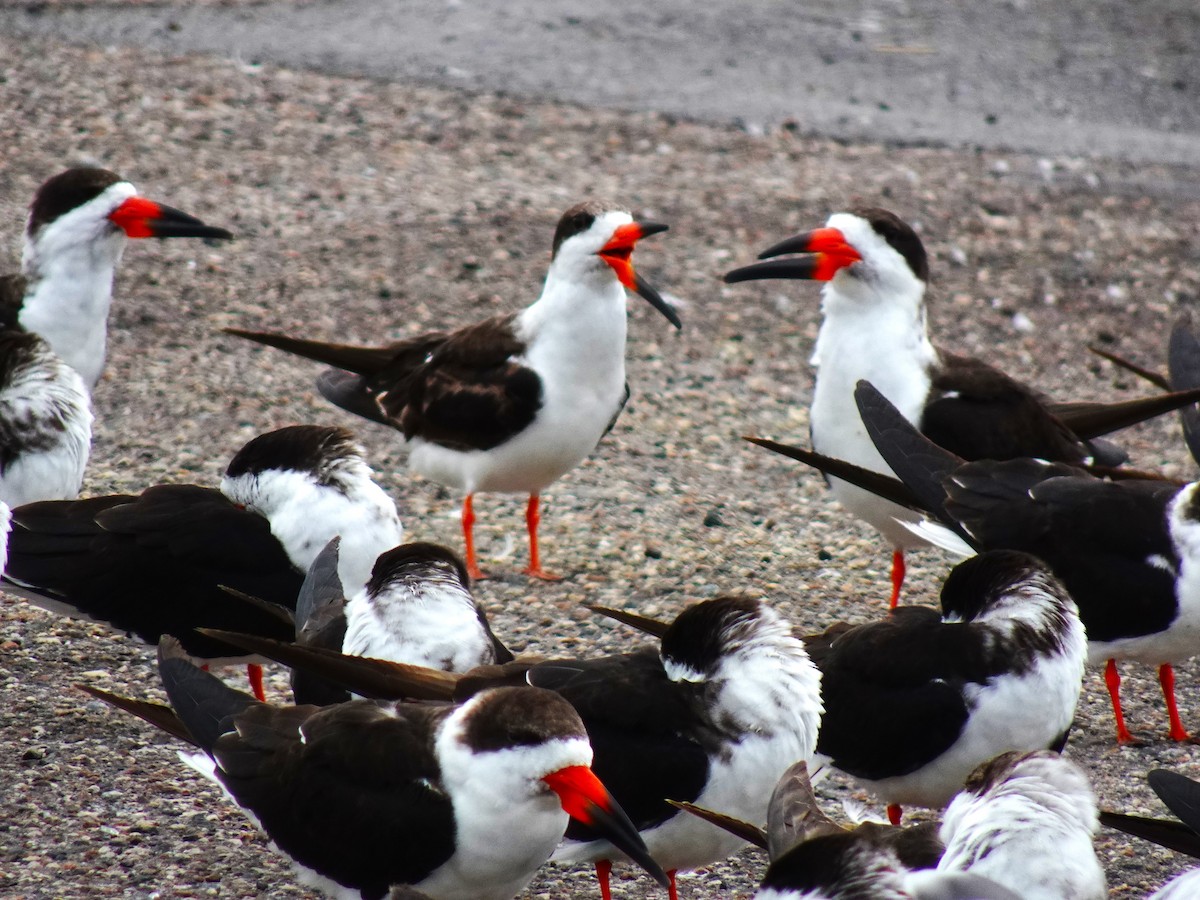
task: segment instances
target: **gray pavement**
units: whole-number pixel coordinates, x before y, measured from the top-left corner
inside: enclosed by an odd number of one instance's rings
[[[0,5],[0,31],[96,44],[135,45],[168,53],[199,52],[329,72],[414,81],[601,106],[662,112],[755,128],[786,123],[804,133],[844,139],[1005,149],[1200,166],[1200,5],[1193,0],[1001,0],[856,0],[839,4],[758,0],[611,0],[607,2],[516,0],[483,3],[466,0],[336,0],[332,2],[214,5],[94,6],[70,8],[30,3]]]

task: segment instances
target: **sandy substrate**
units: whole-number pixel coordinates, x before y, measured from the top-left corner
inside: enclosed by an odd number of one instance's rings
[[[217,334],[231,324],[368,342],[523,307],[537,295],[558,213],[585,196],[610,196],[673,229],[638,248],[639,271],[679,303],[686,326],[681,336],[635,298],[628,358],[634,400],[595,456],[549,491],[543,530],[548,565],[568,576],[559,584],[530,583],[518,573],[525,560],[519,497],[484,497],[477,503],[485,565],[497,576],[478,588],[498,630],[516,650],[589,654],[629,646],[631,635],[581,608],[593,602],[667,616],[685,602],[731,591],[765,596],[805,629],[880,616],[886,595],[888,553],[871,532],[845,519],[815,476],[738,440],[747,433],[804,441],[811,376],[807,363],[818,321],[817,287],[804,284],[722,285],[718,276],[769,244],[859,200],[887,206],[918,224],[932,256],[931,324],[943,344],[982,355],[1064,399],[1112,398],[1143,390],[1083,350],[1095,341],[1159,365],[1173,316],[1200,301],[1200,197],[1189,169],[799,139],[786,129],[757,136],[669,119],[304,74],[213,59],[178,59],[0,38],[0,222],[6,223],[0,270],[16,268],[23,210],[38,182],[80,160],[120,170],[150,195],[238,232],[232,245],[138,242],[127,251],[113,314],[108,375],[97,390],[97,430],[87,494],[134,490],[163,480],[214,483],[228,458],[253,434],[291,422],[335,422],[358,429],[412,536],[459,546],[456,496],[406,474],[394,434],[327,408],[310,389],[316,368]],[[176,761],[172,742],[74,691],[74,682],[157,697],[150,650],[5,598],[0,613],[0,893],[7,898],[308,896],[251,825]],[[1105,807],[1161,814],[1142,776],[1157,765],[1197,774],[1196,747],[1165,741],[1165,716],[1152,671],[1127,666],[1127,717],[1146,745],[1117,750],[1100,672],[1090,672],[1068,753],[1086,768]],[[1188,864],[1170,853],[1106,832],[1097,840],[1115,896],[1139,896]],[[1182,476],[1195,472],[1171,420],[1128,433],[1135,463]],[[749,853],[683,881],[684,898],[748,897],[763,865]],[[594,896],[588,872],[547,867],[526,897]],[[930,552],[915,555],[907,598],[929,603],[949,563]],[[1178,668],[1184,721],[1200,728],[1196,665]],[[659,896],[649,879],[631,876],[616,885],[619,897]],[[834,781],[829,807],[853,790]],[[284,678],[276,672],[273,696],[284,700]]]

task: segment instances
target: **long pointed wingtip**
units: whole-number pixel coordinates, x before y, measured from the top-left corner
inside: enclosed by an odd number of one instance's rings
[[[762,829],[757,826],[738,818],[687,802],[666,799],[666,803],[712,824],[761,849],[767,849],[768,844],[766,836]]]
[[[585,605],[589,610],[656,637],[662,637],[670,627],[669,623],[665,623],[660,621],[629,612],[596,605]]]
[[[105,703],[135,716],[173,736],[194,746],[200,746],[174,711],[166,705],[122,696],[85,684],[75,684],[76,688]]]

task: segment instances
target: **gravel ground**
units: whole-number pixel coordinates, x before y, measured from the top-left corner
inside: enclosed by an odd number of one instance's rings
[[[805,629],[879,617],[886,599],[888,552],[871,532],[843,518],[816,477],[737,439],[747,432],[803,441],[811,381],[807,361],[818,322],[816,286],[801,284],[721,285],[719,275],[773,242],[859,200],[886,205],[919,225],[932,256],[931,325],[944,343],[982,355],[1064,399],[1126,397],[1141,389],[1082,349],[1091,341],[1157,363],[1175,312],[1200,300],[1200,201],[1194,171],[1087,160],[824,142],[783,130],[758,135],[671,119],[306,74],[211,59],[179,59],[0,38],[0,221],[8,223],[0,271],[16,268],[25,204],[43,178],[81,159],[120,170],[150,195],[237,231],[239,241],[214,248],[186,241],[131,245],[118,281],[107,376],[96,391],[97,427],[87,494],[134,490],[161,481],[214,482],[227,459],[253,434],[292,422],[338,422],[358,429],[413,538],[459,545],[456,496],[406,475],[394,435],[326,407],[310,389],[316,368],[217,334],[233,323],[365,342],[519,308],[537,295],[558,213],[583,196],[612,196],[673,229],[638,249],[640,272],[679,302],[686,325],[681,336],[635,299],[628,357],[634,400],[594,457],[550,490],[543,532],[548,565],[568,576],[559,585],[526,581],[520,497],[483,496],[477,508],[484,562],[497,577],[478,588],[499,632],[520,652],[601,652],[629,645],[630,634],[583,611],[585,601],[668,616],[684,602],[735,590],[765,596]],[[177,763],[172,742],[74,691],[75,682],[158,697],[149,649],[6,598],[0,606],[0,888],[4,897],[309,897],[241,815]],[[1159,765],[1196,774],[1195,747],[1165,741],[1165,716],[1152,671],[1126,667],[1127,717],[1146,745],[1116,749],[1100,672],[1089,673],[1068,753],[1088,770],[1105,807],[1161,814],[1142,774]],[[1187,865],[1170,853],[1106,832],[1097,839],[1114,896],[1140,896]],[[684,898],[747,897],[763,866],[750,852],[683,881]],[[1172,421],[1127,433],[1135,463],[1181,475],[1194,472]],[[525,897],[595,896],[587,871],[545,868]],[[907,599],[930,603],[948,562],[932,551],[914,555]],[[1200,728],[1197,665],[1178,667],[1184,721]],[[615,886],[618,897],[659,896],[648,879],[628,875]],[[827,789],[831,804],[854,791],[836,780]],[[284,700],[284,676],[274,673],[273,696]]]

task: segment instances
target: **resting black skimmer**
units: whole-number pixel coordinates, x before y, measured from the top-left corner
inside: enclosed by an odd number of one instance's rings
[[[1033,459],[968,463],[926,439],[879,393],[866,384],[859,391],[863,420],[888,464],[914,496],[915,505],[935,519],[914,526],[926,540],[960,555],[978,550],[1011,549],[1036,554],[1059,577],[1076,602],[1089,639],[1089,663],[1106,663],[1105,680],[1112,699],[1119,743],[1133,742],[1120,706],[1118,659],[1157,665],[1174,741],[1189,740],[1175,702],[1173,665],[1200,653],[1195,635],[1200,626],[1200,484],[1150,479],[1103,480],[1073,467]]]
[[[1024,553],[994,551],[965,560],[950,572],[941,590],[941,612],[918,606],[897,607],[885,620],[858,625],[840,624],[804,640],[812,658],[821,671],[824,708],[817,754],[852,776],[888,804],[889,819],[898,824],[901,804],[944,807],[978,765],[1008,750],[1060,749],[1065,744],[1081,689],[1086,651],[1086,635],[1069,594],[1040,561]]]
[[[981,875],[1007,887],[1024,900],[1103,900],[1107,895],[1104,872],[1096,856],[1093,840],[1099,828],[1096,797],[1082,768],[1056,752],[1044,751],[1002,754],[977,768],[944,812],[939,834],[946,848],[938,867],[940,871],[961,871]]]
[[[382,900],[395,885],[409,885],[437,900],[508,900],[521,890],[558,844],[570,816],[603,834],[665,886],[666,876],[650,857],[634,826],[589,766],[594,755],[578,713],[553,692],[527,687],[490,689],[458,706],[353,701],[329,707],[274,707],[255,701],[194,666],[171,638],[163,638],[159,656],[163,684],[185,733],[170,729],[178,738],[190,736],[201,751],[181,755],[188,764],[218,784],[294,863],[301,880],[334,896]]]
[[[334,534],[341,535],[341,577],[345,584],[364,584],[379,553],[401,542],[402,528],[393,502],[372,479],[372,473],[351,433],[337,427],[291,426],[259,436],[244,446],[230,463],[219,491],[193,485],[158,485],[138,495],[118,495],[71,501],[45,501],[13,510],[4,588],[51,610],[99,621],[155,644],[162,634],[179,633],[189,654],[216,664],[241,652],[192,632],[196,626],[226,627],[291,640],[291,629],[275,617],[227,594],[223,585],[293,609],[306,567]],[[251,676],[257,693],[261,693],[261,672],[254,669]]]
[[[317,387],[326,398],[344,409],[401,431],[410,448],[409,467],[428,478],[466,493],[462,516],[468,573],[476,580],[484,576],[478,565],[473,536],[473,494],[490,491],[529,493],[526,519],[531,547],[527,575],[555,578],[542,568],[537,541],[540,492],[583,460],[610,429],[629,395],[625,377],[626,310],[625,289],[636,291],[679,328],[681,323],[671,307],[634,270],[629,258],[637,242],[668,227],[635,221],[628,212],[602,203],[582,203],[564,213],[555,232],[552,259],[541,297],[524,311],[496,317],[458,330],[426,333],[379,348],[354,347],[231,328],[227,332],[337,367],[321,376]]]
[[[966,459],[1004,459],[1030,456],[1073,464],[1094,460],[1114,465],[1125,456],[1098,437],[1200,399],[1200,392],[1185,392],[1114,404],[1052,404],[1032,389],[979,360],[951,353],[932,344],[927,331],[925,297],[929,266],[924,247],[911,227],[891,212],[875,207],[831,215],[825,227],[787,240],[760,254],[760,259],[803,251],[811,256],[772,260],[728,272],[726,282],[779,278],[827,281],[822,291],[822,322],[812,359],[817,371],[810,417],[812,446],[820,453],[886,474],[887,467],[865,432],[853,400],[853,389],[860,380],[869,380],[930,439]],[[895,607],[904,575],[903,549],[922,543],[896,519],[911,518],[911,512],[838,479],[830,479],[831,490],[842,505],[880,531],[894,545],[891,606]]]
[[[407,543],[383,552],[376,561],[369,580],[362,589],[346,600],[337,571],[340,538],[334,538],[312,563],[298,597],[295,616],[296,640],[301,646],[331,648],[349,655],[364,656],[451,672],[465,672],[479,666],[512,662],[513,656],[492,632],[485,612],[471,594],[465,567],[458,556],[443,546],[420,542]],[[326,705],[351,699],[350,692],[299,669],[293,670],[292,687],[297,704]]]
[[[78,372],[89,392],[103,373],[106,351],[107,323],[115,271],[121,259],[127,238],[178,238],[231,239],[230,231],[207,225],[197,218],[139,195],[133,185],[114,173],[98,168],[73,168],[52,177],[37,190],[26,223],[21,275],[6,277],[4,323],[41,336],[60,359]]]
[[[364,696],[403,696],[460,701],[482,688],[524,682],[556,691],[579,710],[596,753],[594,768],[632,818],[654,857],[671,876],[671,899],[675,900],[674,873],[721,860],[744,846],[745,841],[698,821],[665,800],[689,801],[753,821],[761,820],[775,782],[794,761],[812,757],[821,715],[820,676],[786,621],[759,600],[727,597],[704,601],[682,611],[672,624],[662,624],[610,610],[605,613],[645,627],[661,638],[661,645],[593,660],[555,659],[539,662],[519,661],[458,676],[366,659],[316,653],[266,642],[248,642],[241,645],[285,663],[304,666]],[[572,822],[554,859],[567,862],[595,861],[605,900],[612,861],[624,861],[621,849],[585,826]]]
[[[849,831],[835,824],[818,809],[810,788],[797,780],[781,782],[774,797],[768,826],[772,863],[757,897],[778,900],[861,898],[993,900],[1101,900],[1106,896],[1104,876],[1091,841],[1098,826],[1095,796],[1079,767],[1054,752],[1005,753],[977,767],[947,809],[935,839],[927,838],[928,823],[903,830],[867,823]]]

